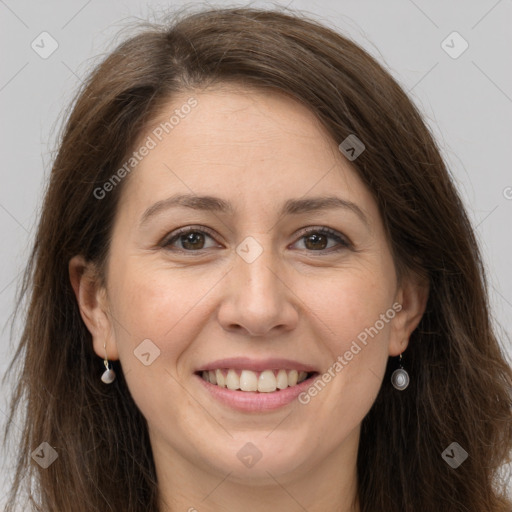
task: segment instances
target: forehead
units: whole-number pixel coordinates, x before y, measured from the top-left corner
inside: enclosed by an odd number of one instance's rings
[[[163,106],[139,139],[137,147],[147,144],[152,146],[133,171],[124,194],[133,203],[139,203],[138,208],[179,192],[224,196],[243,204],[251,202],[267,206],[271,203],[282,203],[291,198],[330,193],[337,190],[363,203],[372,202],[371,196],[348,161],[342,156],[336,143],[312,111],[294,99],[282,93],[239,88],[231,85],[223,85],[201,91],[184,92],[176,95]]]

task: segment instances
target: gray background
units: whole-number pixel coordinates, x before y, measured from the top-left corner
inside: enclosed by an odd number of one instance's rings
[[[288,0],[274,4],[304,10],[350,36],[386,66],[419,107],[436,136],[472,218],[488,270],[492,305],[495,319],[509,336],[512,329],[512,287],[511,252],[512,176],[510,164],[510,147],[512,140],[512,76],[509,58],[512,45],[512,0],[439,1],[399,0],[380,1],[332,0],[314,1]],[[30,1],[0,0],[0,32],[2,55],[0,74],[1,143],[0,190],[1,267],[0,273],[0,371],[2,375],[15,347],[9,336],[8,321],[13,309],[15,290],[32,240],[45,182],[49,172],[63,113],[81,80],[93,64],[114,46],[113,37],[121,29],[138,18],[153,19],[169,7],[196,6],[200,3],[127,0],[76,0]],[[31,42],[38,42],[42,31],[48,32],[58,43],[58,49],[45,60],[31,48]],[[458,58],[451,58],[441,44],[454,30],[470,45]],[[12,468],[10,459],[2,457],[3,467],[0,471],[0,504]],[[0,389],[0,425],[4,424],[8,389]],[[452,46],[451,53],[462,49],[461,42],[451,36],[445,44]],[[218,2],[207,5],[223,6],[248,5],[241,2]],[[271,2],[252,2],[251,6],[272,7]],[[512,356],[511,342],[506,342],[506,352]]]

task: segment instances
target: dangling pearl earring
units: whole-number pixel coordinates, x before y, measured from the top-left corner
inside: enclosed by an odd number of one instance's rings
[[[402,363],[402,354],[400,354],[399,360],[399,364],[400,368],[394,371],[391,377],[391,382],[395,389],[401,391],[405,390],[408,386],[410,380],[408,372],[403,368]]]
[[[106,384],[110,384],[115,380],[116,376],[114,370],[109,367],[109,366],[106,349],[106,343],[104,343],[105,354],[104,365],[106,369],[102,375],[101,378],[102,382]]]

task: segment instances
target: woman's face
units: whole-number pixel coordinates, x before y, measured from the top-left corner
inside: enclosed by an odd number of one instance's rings
[[[139,142],[150,148],[125,183],[115,221],[107,269],[107,288],[95,317],[105,316],[92,329],[95,352],[103,358],[105,341],[110,359],[119,358],[131,393],[147,421],[157,465],[177,461],[215,475],[231,473],[231,478],[254,482],[272,475],[277,479],[307,474],[328,460],[352,459],[357,451],[360,423],[371,407],[381,386],[388,357],[400,354],[406,348],[408,336],[417,323],[414,293],[399,285],[377,204],[340,151],[310,111],[286,96],[225,87],[176,96]],[[180,118],[166,134],[160,123],[167,122],[177,108]],[[217,384],[203,379],[207,372],[217,379]]]

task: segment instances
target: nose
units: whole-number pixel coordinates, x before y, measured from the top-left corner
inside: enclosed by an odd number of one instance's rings
[[[292,330],[296,327],[299,317],[299,302],[293,292],[292,283],[287,283],[285,274],[277,257],[270,248],[263,248],[261,255],[255,260],[250,263],[235,253],[235,262],[231,270],[226,276],[225,293],[218,314],[218,321],[225,330],[235,332],[242,332],[251,336],[267,337],[276,334]]]

